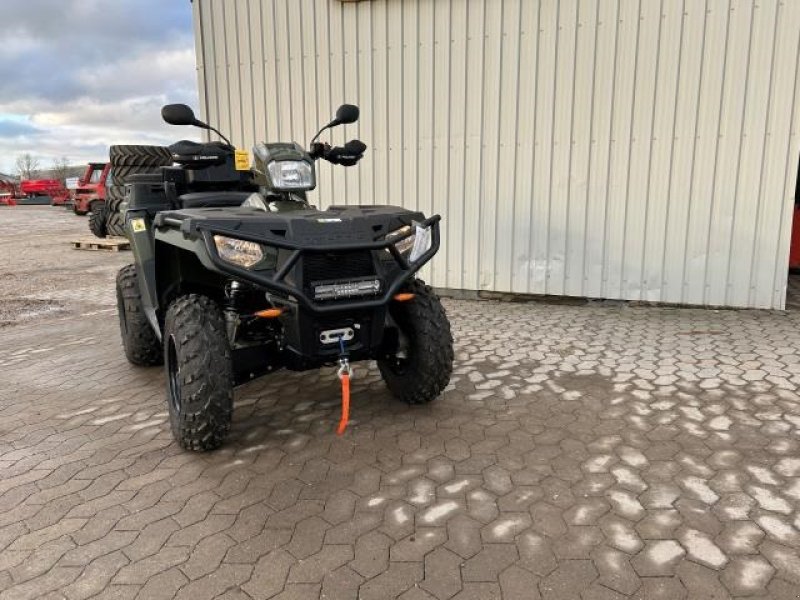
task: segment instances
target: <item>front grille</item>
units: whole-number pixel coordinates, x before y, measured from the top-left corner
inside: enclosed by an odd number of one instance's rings
[[[302,266],[303,270],[304,287],[309,288],[312,283],[325,281],[342,280],[373,276],[376,274],[371,251],[352,251],[350,252],[324,253],[304,253]]]

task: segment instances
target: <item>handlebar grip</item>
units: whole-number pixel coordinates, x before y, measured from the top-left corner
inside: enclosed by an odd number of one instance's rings
[[[356,139],[348,142],[342,147],[334,147],[327,151],[324,158],[334,164],[340,164],[344,166],[354,166],[363,156],[363,154],[367,147],[364,143]]]
[[[350,141],[345,144],[344,149],[354,154],[362,154],[366,151],[367,147],[363,142],[357,139],[355,139]]]

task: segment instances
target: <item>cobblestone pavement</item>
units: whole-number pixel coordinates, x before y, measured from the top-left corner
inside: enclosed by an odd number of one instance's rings
[[[0,299],[14,297],[59,303],[59,311],[12,318],[0,331],[0,600],[32,598],[361,599],[704,598],[759,596],[797,599],[800,588],[800,359],[800,313],[681,310],[593,302],[582,306],[446,301],[456,337],[457,365],[450,389],[433,405],[408,408],[390,399],[374,368],[356,368],[352,424],[345,437],[334,436],[338,390],[332,369],[303,374],[281,373],[238,389],[231,441],[219,451],[205,455],[182,452],[172,441],[167,427],[161,370],[129,367],[122,356],[110,291],[114,272],[130,256],[70,251],[65,244],[86,222],[51,208],[0,213],[0,252],[5,260]],[[17,253],[12,225],[63,229]],[[49,266],[55,286],[25,270],[38,262]]]

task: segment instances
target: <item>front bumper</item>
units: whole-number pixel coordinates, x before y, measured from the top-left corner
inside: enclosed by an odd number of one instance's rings
[[[430,247],[415,261],[411,262],[397,250],[395,245],[401,240],[414,234],[413,229],[403,236],[384,240],[311,244],[275,236],[252,235],[242,230],[236,230],[212,224],[198,223],[172,218],[162,213],[157,216],[154,222],[155,227],[165,227],[177,229],[186,237],[202,243],[201,261],[214,270],[233,278],[253,284],[277,295],[291,298],[302,309],[316,315],[323,315],[372,309],[386,306],[400,290],[404,283],[435,255],[440,245],[439,214],[418,221],[419,226],[429,228],[431,236]],[[359,252],[370,254],[375,270],[374,277],[380,280],[380,289],[377,294],[367,297],[325,300],[315,299],[303,279],[302,273],[304,266],[314,257],[324,256],[345,258]],[[275,247],[282,251],[282,257],[274,271],[252,271],[232,264],[221,259],[218,254],[213,239],[216,234]],[[337,281],[337,273],[332,271],[330,281]],[[359,278],[349,278],[354,281]]]

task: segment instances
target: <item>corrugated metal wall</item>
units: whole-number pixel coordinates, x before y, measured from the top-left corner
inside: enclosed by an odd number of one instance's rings
[[[307,141],[345,100],[362,106],[362,121],[332,133],[335,144],[357,136],[371,147],[358,168],[320,166],[317,203],[393,203],[444,215],[444,247],[425,275],[438,287],[717,305],[783,308],[792,206],[798,158],[798,56],[800,37],[800,0],[368,0],[344,3],[339,0],[194,0],[200,94],[207,118],[248,148],[258,139]]]

